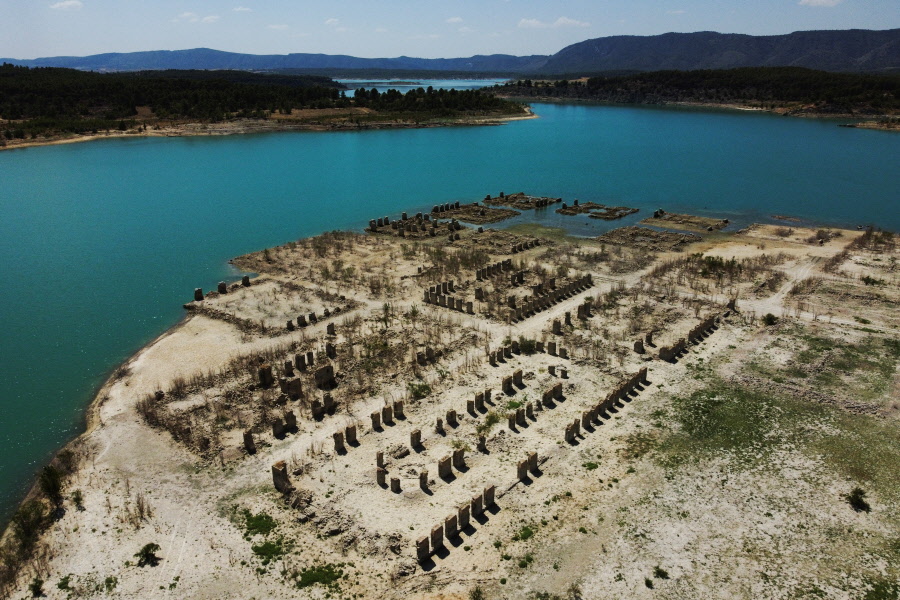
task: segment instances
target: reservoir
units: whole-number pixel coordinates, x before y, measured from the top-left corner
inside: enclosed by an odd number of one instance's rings
[[[297,132],[221,137],[116,139],[0,152],[0,256],[6,269],[0,305],[2,394],[0,400],[0,519],[5,521],[38,470],[62,444],[82,431],[84,409],[113,367],[178,321],[195,288],[213,289],[218,281],[239,276],[226,262],[233,256],[333,229],[362,229],[370,218],[429,209],[434,204],[453,201],[472,202],[490,194],[519,192],[640,208],[640,213],[614,223],[557,215],[551,209],[527,218],[587,236],[639,221],[655,208],[728,218],[733,228],[787,214],[806,223],[849,227],[872,224],[896,231],[900,228],[900,134],[837,127],[836,122],[727,111],[550,104],[534,104],[538,118],[492,127],[457,127],[349,132]]]

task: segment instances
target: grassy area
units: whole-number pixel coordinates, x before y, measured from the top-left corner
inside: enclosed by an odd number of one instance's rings
[[[565,229],[561,228],[549,227],[534,223],[515,224],[506,230],[517,235],[523,235],[539,237],[556,241],[579,243],[584,239],[568,235]]]

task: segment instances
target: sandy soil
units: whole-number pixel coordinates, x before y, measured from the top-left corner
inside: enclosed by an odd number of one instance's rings
[[[250,284],[207,295],[180,325],[140,351],[103,387],[92,409],[91,427],[76,444],[82,463],[66,486],[84,492],[83,511],[67,500],[65,513],[42,537],[46,558],[24,570],[12,597],[23,597],[34,575],[44,578],[46,597],[205,598],[465,598],[478,586],[488,598],[578,597],[609,598],[857,597],[900,576],[892,540],[900,539],[898,471],[841,470],[851,458],[804,446],[817,436],[859,437],[876,430],[889,443],[897,434],[898,360],[830,368],[827,361],[900,338],[896,247],[861,244],[862,232],[845,231],[821,244],[804,241],[816,233],[797,228],[787,237],[771,226],[755,226],[735,235],[717,233],[679,252],[607,247],[595,240],[542,239],[524,234],[463,229],[458,243],[436,238],[410,241],[388,234],[329,234],[238,258],[238,266],[264,274]],[[723,386],[785,399],[766,416],[729,421],[728,442],[696,435],[684,400]],[[496,486],[496,505],[426,561],[416,560],[415,543],[490,485]],[[638,368],[649,367],[649,381],[567,444],[564,429]],[[587,274],[594,282],[544,310],[514,321],[509,296],[521,307],[539,290],[563,286]],[[335,414],[313,419],[310,402],[325,398],[312,373],[326,363],[336,370]],[[678,341],[709,314],[722,317],[674,363],[658,359],[658,349]],[[259,385],[258,368],[273,365],[275,376],[300,380],[305,394],[299,400]],[[472,313],[424,303],[429,288],[453,280],[453,297],[472,303]],[[346,576],[330,585],[296,586],[304,571],[329,564]],[[868,487],[872,512],[854,513],[842,496],[855,484]],[[514,341],[544,343],[544,351],[513,353],[493,364],[488,354]],[[286,497],[273,488],[271,466],[285,460],[295,492]],[[149,426],[137,405],[158,390],[167,392],[156,404],[162,425]],[[290,409],[298,417],[297,430],[275,438],[269,423]],[[137,567],[134,554],[146,543],[160,544],[158,567]],[[466,467],[438,478],[438,460],[463,448]],[[268,534],[249,531],[244,511],[272,516],[276,528]],[[373,429],[371,414],[403,401],[404,416]],[[337,453],[331,434],[356,425],[359,443]],[[399,479],[399,493],[376,484],[376,452],[383,452],[388,479]],[[315,366],[291,376],[282,363],[312,351]],[[536,409],[524,424],[509,428],[506,415],[530,404]],[[536,451],[540,468],[520,481],[516,465]],[[477,269],[509,259],[511,270],[478,279]],[[564,400],[536,407],[544,392],[561,383]],[[487,388],[493,392],[484,410],[468,411],[468,402]],[[242,446],[241,431],[252,430],[258,451],[249,455]],[[520,370],[523,382],[503,392],[503,380]],[[708,257],[702,268],[726,275],[702,274],[690,254]],[[264,541],[284,552],[267,563]],[[312,311],[318,319],[301,327],[295,318]],[[567,350],[567,358],[548,353],[550,341]],[[439,350],[439,358],[420,364],[425,349]],[[421,431],[422,446],[409,447],[412,431]],[[487,453],[475,449],[480,433],[486,434]],[[768,327],[758,319],[770,312],[779,323]],[[576,316],[586,300],[592,308],[586,320]],[[712,403],[700,414],[723,419]],[[804,421],[787,418],[799,410],[811,411]],[[652,332],[641,354],[633,344]],[[765,424],[746,433],[743,422]],[[71,591],[56,586],[67,576]],[[804,288],[813,277],[821,288]],[[738,311],[724,308],[735,297]],[[523,284],[509,280],[522,271]]]

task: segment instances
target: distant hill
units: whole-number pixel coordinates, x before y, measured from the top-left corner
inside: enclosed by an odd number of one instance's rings
[[[565,75],[667,70],[688,70],[772,66],[795,66],[827,71],[866,72],[900,72],[900,29],[878,31],[862,30],[807,31],[775,36],[757,36],[709,32],[687,33],[670,33],[653,36],[618,36],[592,39],[572,45],[551,56],[478,55],[466,58],[432,59],[406,57],[390,58],[363,58],[341,55],[311,54],[259,55],[234,53],[203,48],[189,50],[99,54],[85,57],[57,57],[28,60],[0,59],[11,64],[34,67],[50,66],[96,71],[121,71],[187,69],[242,70],[264,71],[277,70],[313,70],[321,74],[350,70],[380,70],[380,74],[393,71],[526,74]]]
[[[100,54],[84,57],[63,57],[41,58],[30,60],[0,59],[0,63],[5,62],[21,66],[38,67],[51,66],[96,71],[126,71],[182,69],[249,70],[313,69],[320,71],[334,69],[370,69],[481,72],[493,72],[516,73],[537,70],[547,61],[547,56],[533,56],[519,57],[507,55],[475,56],[464,58],[440,59],[427,59],[406,57],[392,58],[360,58],[342,55],[310,54],[262,55],[243,54],[201,48],[188,50]]]
[[[549,58],[539,72],[550,74],[595,73],[617,71],[689,70],[771,66],[795,66],[827,71],[868,72],[900,70],[900,29],[879,31],[863,30],[807,31],[775,36],[755,36],[709,32],[687,33],[670,33],[649,37],[621,36],[592,39],[569,46]]]

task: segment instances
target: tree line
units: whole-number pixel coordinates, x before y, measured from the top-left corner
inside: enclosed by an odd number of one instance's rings
[[[204,122],[217,122],[239,118],[267,118],[274,113],[288,114],[295,109],[348,108],[354,106],[364,106],[380,111],[399,111],[439,116],[468,111],[522,111],[519,105],[476,91],[419,89],[403,94],[393,89],[385,92],[357,90],[355,98],[349,98],[338,83],[326,77],[252,73],[241,71],[212,71],[180,70],[125,73],[98,73],[59,68],[31,68],[3,64],[0,68],[0,134],[9,139],[68,133],[84,133],[115,129],[126,130],[151,120],[188,120]],[[137,120],[139,107],[148,109]]]
[[[673,102],[728,103],[752,103],[764,108],[775,108],[789,103],[815,105],[830,112],[857,112],[877,114],[889,114],[900,110],[900,77],[885,75],[835,73],[796,67],[758,67],[721,70],[665,71],[594,77],[583,80],[518,80],[492,89],[497,93],[520,97],[548,97],[573,98],[621,103],[658,104]]]

